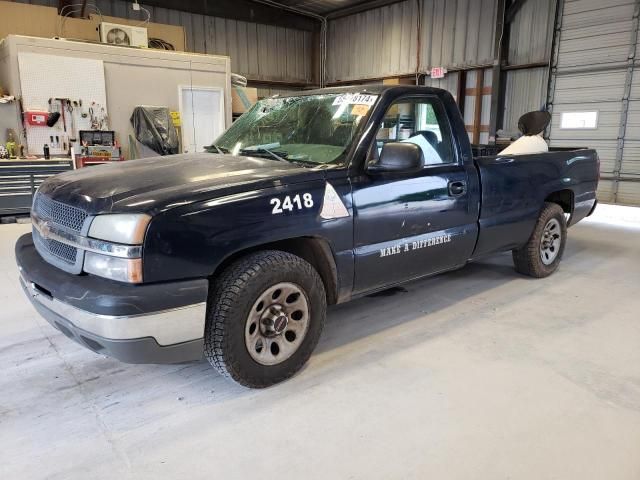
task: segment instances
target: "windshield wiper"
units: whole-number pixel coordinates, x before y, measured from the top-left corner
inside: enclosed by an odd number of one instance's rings
[[[247,155],[258,153],[264,153],[268,154],[277,160],[282,161],[287,161],[286,158],[288,154],[284,152],[280,152],[276,153],[269,149],[262,147],[256,148],[249,148],[240,150],[240,153]]]
[[[207,152],[210,153],[226,154],[230,152],[227,148],[213,144],[209,145],[211,146],[206,146],[204,147]]]

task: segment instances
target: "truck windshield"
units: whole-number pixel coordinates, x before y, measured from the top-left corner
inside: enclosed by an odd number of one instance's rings
[[[356,129],[377,99],[377,95],[350,93],[346,94],[331,94],[276,98],[270,98],[259,101],[209,147],[209,151],[271,158],[275,160],[307,163],[311,165],[340,164],[344,162],[345,152],[352,142]]]

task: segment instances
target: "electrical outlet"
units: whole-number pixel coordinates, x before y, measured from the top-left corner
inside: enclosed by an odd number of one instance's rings
[[[138,2],[133,2],[135,3],[132,3],[133,10],[138,11],[139,11],[141,7],[140,6]]]

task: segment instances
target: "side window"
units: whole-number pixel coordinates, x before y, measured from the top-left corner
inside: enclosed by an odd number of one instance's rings
[[[426,165],[432,165],[453,163],[455,159],[453,154],[451,134],[445,111],[440,101],[435,98],[411,98],[400,100],[392,104],[387,111],[376,136],[377,151],[379,156],[384,144],[390,142],[410,142],[416,144],[422,149]]]

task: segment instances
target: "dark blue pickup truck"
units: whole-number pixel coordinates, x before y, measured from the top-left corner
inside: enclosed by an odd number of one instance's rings
[[[543,278],[558,269],[568,229],[595,209],[599,166],[596,151],[559,149],[540,154],[475,157],[453,96],[443,90],[420,87],[374,87],[326,89],[261,100],[203,153],[137,160],[61,174],[42,183],[32,207],[33,233],[22,236],[15,247],[23,288],[37,310],[56,328],[88,349],[133,363],[168,363],[206,358],[220,373],[248,387],[266,387],[290,377],[306,363],[321,335],[327,307],[419,278],[462,267],[469,261],[497,252],[512,251],[517,272]]]

